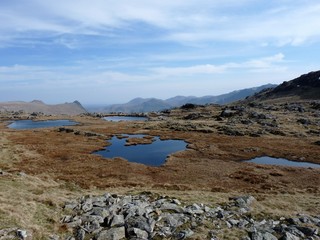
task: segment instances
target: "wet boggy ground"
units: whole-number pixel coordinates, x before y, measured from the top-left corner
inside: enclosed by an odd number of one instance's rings
[[[10,171],[20,171],[36,175],[46,174],[55,179],[69,181],[85,188],[94,187],[102,188],[122,186],[131,187],[150,187],[154,189],[185,190],[198,190],[226,192],[231,191],[270,193],[288,193],[303,192],[320,194],[320,169],[262,165],[243,162],[248,159],[259,156],[269,156],[285,158],[291,160],[320,163],[320,134],[319,109],[315,102],[300,102],[276,104],[272,103],[226,106],[194,106],[158,113],[149,114],[150,121],[144,122],[109,122],[93,115],[85,115],[69,118],[80,123],[80,125],[61,128],[53,128],[22,130],[17,130],[6,128],[6,121],[14,117],[2,114],[1,133],[9,139],[11,145],[20,145],[26,150],[16,153],[24,159],[9,166],[2,164],[1,168]],[[106,140],[117,134],[144,134],[152,136],[158,136],[162,139],[178,139],[185,140],[188,144],[187,150],[172,154],[167,160],[165,164],[159,167],[152,167],[141,164],[133,163],[121,158],[107,159],[91,153],[106,146]],[[42,116],[35,119],[58,119],[62,117],[48,117]],[[24,119],[29,115],[15,117]],[[152,138],[145,138],[146,144]]]

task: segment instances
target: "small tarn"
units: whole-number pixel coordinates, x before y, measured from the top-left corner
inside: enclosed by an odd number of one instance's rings
[[[275,158],[267,156],[261,156],[263,157],[259,157],[249,160],[248,160],[244,162],[249,162],[259,164],[275,165],[282,166],[298,167],[313,168],[320,168],[320,164],[318,164],[307,162],[292,161],[282,158]]]
[[[106,158],[110,158],[119,157],[126,159],[131,162],[141,163],[150,166],[160,166],[165,163],[166,158],[171,154],[176,152],[185,150],[187,145],[186,141],[180,140],[162,140],[158,137],[151,137],[151,143],[136,144],[128,146],[128,138],[148,138],[150,141],[150,136],[142,135],[122,135],[120,136],[114,136],[110,141],[111,145],[100,151],[94,152],[94,154],[98,154]]]
[[[67,120],[50,120],[42,121],[24,120],[17,120],[19,121],[15,121],[8,125],[9,128],[22,130],[25,129],[31,129],[44,128],[53,127],[68,126],[77,125],[78,123],[73,121]]]
[[[107,116],[109,117],[104,117],[105,120],[114,122],[127,121],[147,121],[148,119],[147,117],[131,116]]]

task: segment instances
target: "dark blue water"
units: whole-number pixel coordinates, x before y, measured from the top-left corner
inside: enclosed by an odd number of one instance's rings
[[[110,116],[108,117],[104,117],[105,120],[110,121],[116,122],[123,121],[146,121],[149,119],[146,117],[139,117],[123,116]]]
[[[126,159],[131,162],[141,163],[146,165],[153,166],[159,166],[163,164],[166,160],[167,156],[178,151],[186,150],[187,142],[180,140],[160,140],[159,137],[155,137],[153,142],[150,144],[141,144],[137,145],[125,146],[127,137],[120,139],[116,137],[112,137],[111,141],[112,145],[107,146],[105,150],[98,151],[94,153],[107,158],[121,157]],[[143,135],[130,135],[129,137],[139,138],[143,137]]]
[[[67,120],[54,120],[40,121],[24,120],[20,120],[14,122],[7,126],[10,128],[17,129],[26,129],[43,128],[52,127],[65,126],[69,126],[78,124],[78,123],[73,121]]]
[[[286,159],[280,158],[275,158],[267,156],[262,156],[264,157],[258,157],[244,162],[250,162],[258,164],[265,164],[282,166],[301,167],[307,167],[316,168],[320,168],[320,164],[317,164],[306,162],[291,161]]]

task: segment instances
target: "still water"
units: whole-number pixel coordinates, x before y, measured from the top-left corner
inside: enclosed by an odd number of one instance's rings
[[[105,150],[94,152],[94,154],[98,154],[104,157],[108,158],[121,157],[126,159],[131,162],[141,163],[146,165],[153,166],[159,166],[163,164],[166,160],[167,156],[178,151],[186,150],[187,142],[180,140],[162,140],[158,137],[154,137],[152,144],[142,144],[127,146],[125,146],[127,138],[119,138],[115,136],[111,138],[111,145],[107,146]],[[122,135],[131,138],[141,138],[145,135]]]
[[[41,121],[23,120],[18,120],[20,121],[16,121],[8,125],[9,128],[18,129],[25,129],[44,128],[51,127],[68,126],[75,125],[79,123],[73,121],[67,120],[53,120]]]
[[[304,162],[292,161],[286,159],[280,158],[275,158],[267,156],[262,156],[264,157],[258,157],[244,162],[250,162],[258,164],[262,164],[277,165],[282,166],[301,167],[307,167],[316,168],[320,168],[320,164],[316,164],[308,162]]]
[[[105,120],[114,122],[125,121],[146,121],[149,119],[146,117],[140,117],[124,116],[107,116],[109,117],[104,117]]]

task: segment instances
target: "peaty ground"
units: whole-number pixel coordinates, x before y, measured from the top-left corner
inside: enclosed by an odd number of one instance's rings
[[[248,110],[266,114],[272,114],[278,123],[277,130],[284,134],[274,134],[264,125],[246,115],[235,115],[230,118],[217,119],[222,111],[221,107],[210,106],[186,111],[182,109],[174,110],[164,116],[153,116],[150,122],[110,122],[91,116],[80,116],[71,118],[81,123],[77,126],[67,127],[71,132],[61,131],[57,128],[30,130],[18,130],[8,129],[4,120],[1,124],[1,133],[0,168],[2,172],[0,179],[0,228],[19,227],[29,230],[33,235],[33,239],[41,239],[53,233],[63,235],[66,230],[61,227],[62,206],[65,201],[87,194],[100,194],[107,191],[112,193],[131,194],[146,191],[172,196],[187,202],[201,202],[209,204],[223,203],[233,196],[248,194],[252,195],[258,200],[252,213],[261,218],[269,216],[292,216],[297,213],[316,215],[320,214],[320,169],[300,168],[259,165],[241,161],[253,157],[266,155],[304,161],[320,163],[320,148],[315,143],[319,136],[315,133],[319,128],[312,112],[303,114],[281,110],[248,109]],[[159,136],[163,139],[182,139],[188,142],[188,149],[171,155],[163,166],[151,167],[135,163],[131,163],[124,159],[106,159],[91,153],[106,146],[112,135],[121,133]],[[296,121],[302,117],[307,118],[312,124],[302,125]],[[244,125],[241,118],[251,119],[252,124]],[[198,114],[196,119],[188,119],[191,114]],[[260,133],[259,136],[250,136],[251,132]],[[230,129],[242,134],[230,134]]]

